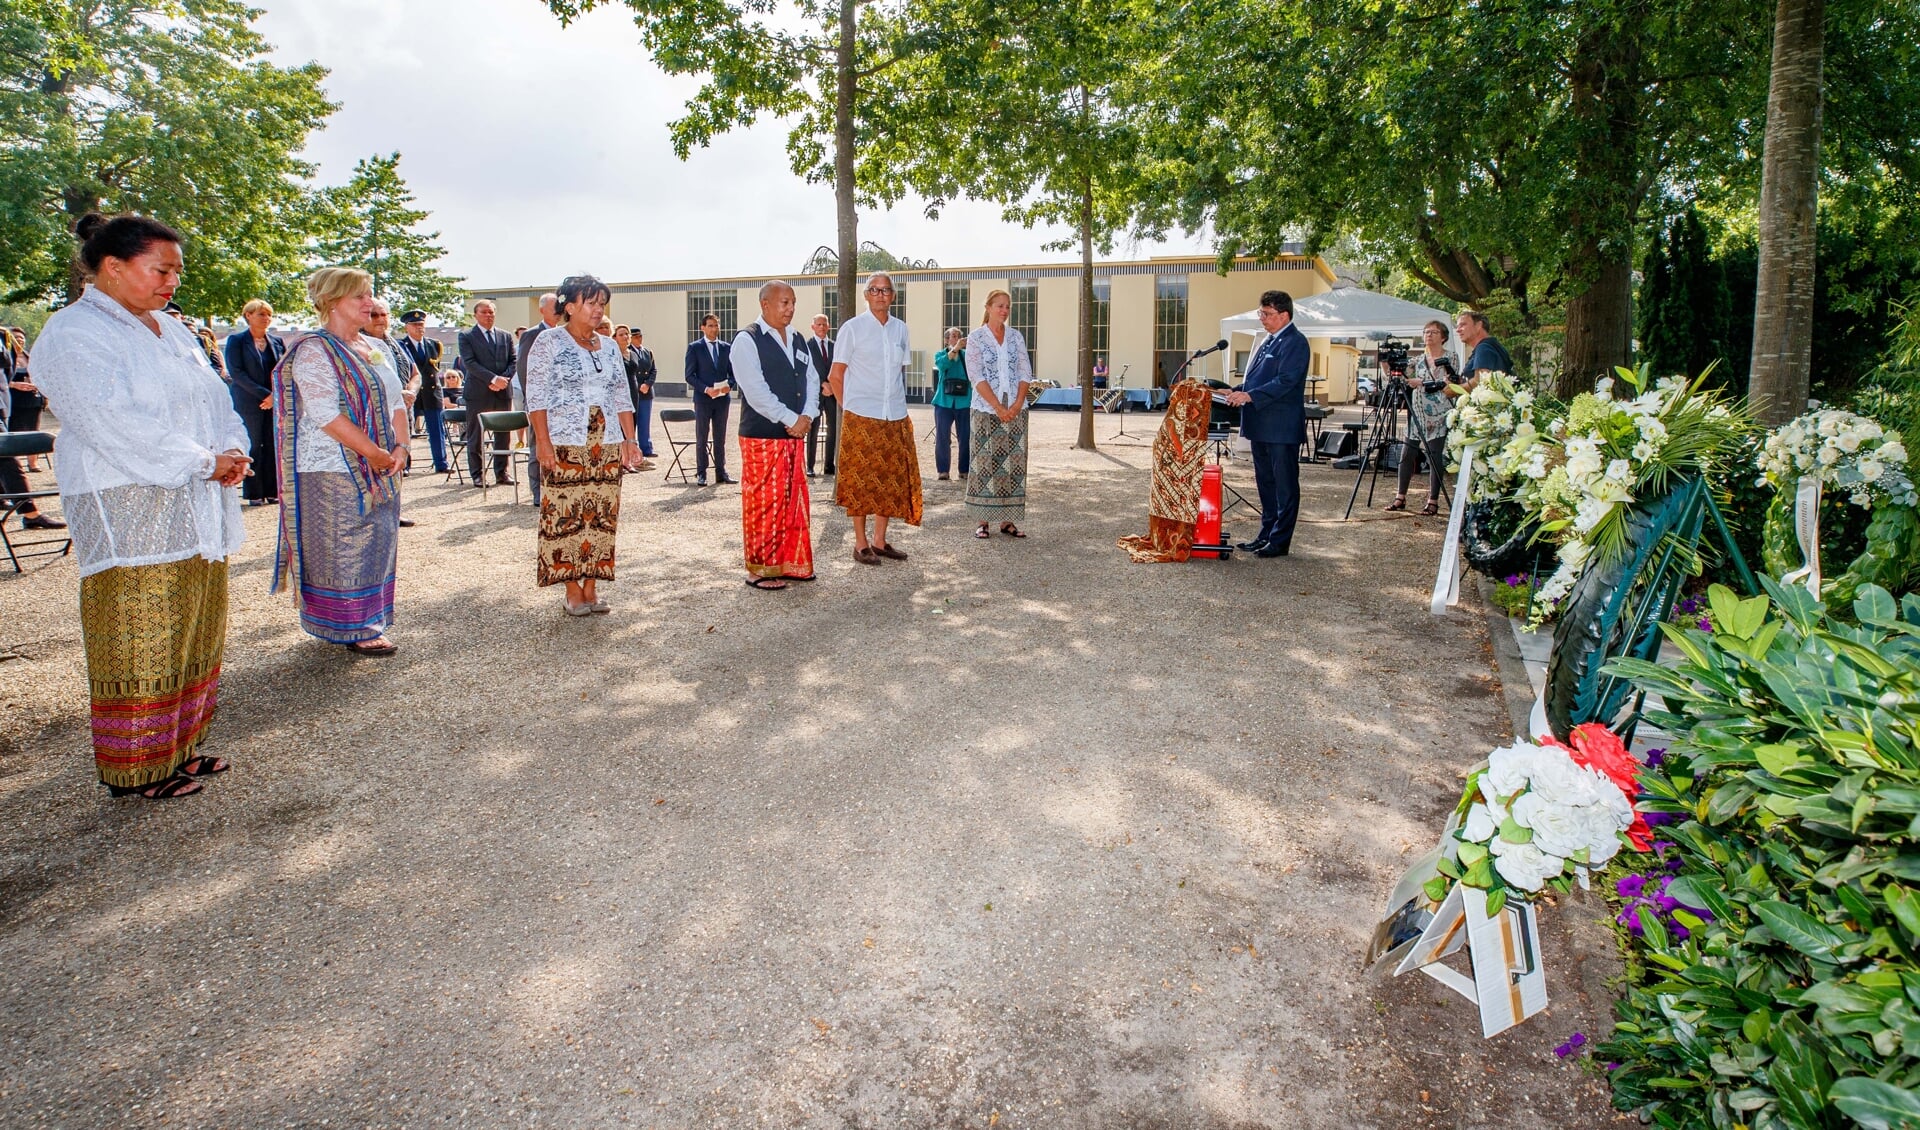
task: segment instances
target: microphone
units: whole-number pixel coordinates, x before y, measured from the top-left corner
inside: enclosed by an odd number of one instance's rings
[[[1196,359],[1214,352],[1228,349],[1229,343],[1226,339],[1220,339],[1213,346],[1197,351],[1192,356]]]

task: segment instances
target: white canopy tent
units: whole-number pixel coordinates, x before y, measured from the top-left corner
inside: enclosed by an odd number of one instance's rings
[[[1293,321],[1309,339],[1350,337],[1363,339],[1378,331],[1419,344],[1422,326],[1436,318],[1451,328],[1452,316],[1442,310],[1356,287],[1340,287],[1321,294],[1295,299]],[[1230,338],[1235,334],[1264,337],[1257,308],[1220,321],[1221,336]],[[1458,354],[1458,341],[1451,341],[1449,346]]]
[[[1451,327],[1453,317],[1442,310],[1356,287],[1341,287],[1319,294],[1295,299],[1293,322],[1309,340],[1323,343],[1316,353],[1324,352],[1324,342],[1336,338],[1353,338],[1358,349],[1366,349],[1370,335],[1388,335],[1407,342],[1416,350],[1422,347],[1421,330],[1427,322],[1436,319]],[[1243,348],[1250,353],[1266,335],[1255,309],[1220,320],[1220,336],[1230,342],[1229,356],[1243,352],[1242,339],[1250,339]],[[1450,336],[1448,347],[1459,360],[1465,359],[1458,339]]]

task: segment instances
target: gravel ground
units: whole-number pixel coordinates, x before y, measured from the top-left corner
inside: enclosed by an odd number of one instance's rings
[[[1597,901],[1545,911],[1552,1012],[1489,1042],[1466,1004],[1424,977],[1369,982],[1359,966],[1370,925],[1407,858],[1431,844],[1465,767],[1508,731],[1479,608],[1432,619],[1424,601],[1442,531],[1439,519],[1339,520],[1352,476],[1304,468],[1305,520],[1289,559],[1131,566],[1113,539],[1145,529],[1146,445],[1071,451],[1072,414],[1035,415],[1028,541],[971,539],[960,484],[929,481],[926,526],[894,535],[911,562],[856,567],[847,520],[820,497],[813,510],[820,583],[764,594],[741,583],[738,489],[665,486],[656,471],[627,483],[612,616],[567,620],[557,591],[533,587],[533,510],[428,476],[408,480],[395,658],[358,659],[303,636],[286,599],[267,596],[273,515],[249,511],[250,542],[236,562],[222,703],[210,747],[237,767],[183,802],[111,801],[93,780],[72,563],[1,576],[0,751],[0,1125],[585,1125],[859,1127],[1526,1127],[1612,1123],[1600,1082],[1549,1050],[1577,1028],[1598,1036],[1616,966]],[[1244,463],[1228,477],[1253,494]]]

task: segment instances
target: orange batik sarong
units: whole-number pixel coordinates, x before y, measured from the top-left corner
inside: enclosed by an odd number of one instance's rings
[[[810,577],[814,570],[810,534],[810,497],[804,470],[805,440],[739,437],[743,468],[742,491],[745,569],[757,578]]]
[[[1208,424],[1212,405],[1212,390],[1198,379],[1186,379],[1172,389],[1168,408],[1152,449],[1152,474],[1149,498],[1149,533],[1121,538],[1117,543],[1137,563],[1178,562],[1189,560],[1194,542],[1201,482],[1206,460]]]

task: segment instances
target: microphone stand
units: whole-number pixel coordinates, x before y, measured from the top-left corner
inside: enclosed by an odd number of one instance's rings
[[[1123,365],[1122,373],[1112,381],[1115,387],[1109,390],[1111,395],[1117,393],[1118,398],[1114,404],[1114,409],[1120,413],[1120,427],[1114,434],[1108,437],[1108,442],[1112,442],[1124,437],[1131,439],[1137,438],[1126,430],[1126,415],[1130,410],[1129,402],[1125,394],[1124,381],[1129,365]]]

